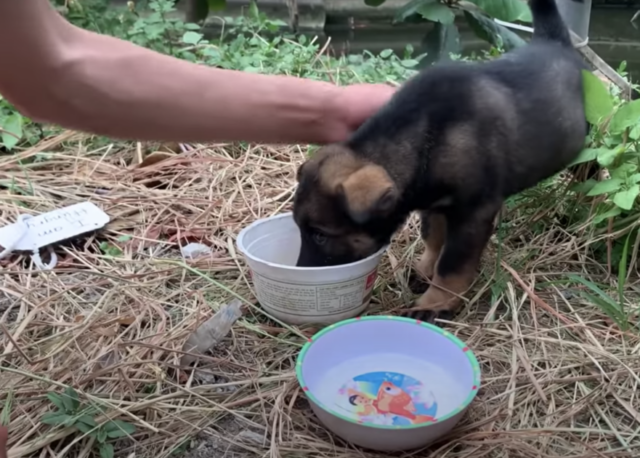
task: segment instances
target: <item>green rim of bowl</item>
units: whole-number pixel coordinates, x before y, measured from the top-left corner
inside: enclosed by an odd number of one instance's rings
[[[480,388],[481,378],[480,367],[475,355],[463,341],[449,332],[437,326],[414,319],[392,316],[370,316],[366,317],[359,317],[345,320],[326,327],[309,339],[300,352],[296,361],[296,375],[299,383],[308,398],[324,410],[345,421],[363,426],[380,429],[390,429],[390,430],[423,428],[446,420],[457,415],[466,409],[472,402]],[[473,371],[473,388],[460,406],[445,416],[438,418],[436,422],[423,423],[414,425],[396,426],[378,425],[365,422],[359,422],[337,412],[325,406],[308,390],[302,374],[302,364],[305,356],[310,347],[322,336],[339,327],[358,322],[375,320],[396,321],[411,323],[424,327],[445,337],[457,346],[467,357]]]

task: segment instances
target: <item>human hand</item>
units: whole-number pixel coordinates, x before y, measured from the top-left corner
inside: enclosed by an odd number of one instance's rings
[[[0,425],[0,458],[7,458],[8,454],[7,449],[8,434],[8,430],[7,427],[3,426]]]
[[[336,125],[332,126],[329,136],[330,142],[337,142],[344,141],[370,117],[386,104],[395,92],[397,88],[384,84],[354,84],[340,87],[332,104],[332,111],[335,111],[329,115],[336,121]]]

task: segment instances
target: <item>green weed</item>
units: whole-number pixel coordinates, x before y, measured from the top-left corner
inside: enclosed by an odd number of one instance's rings
[[[132,435],[135,431],[135,425],[119,420],[110,420],[99,425],[93,417],[104,412],[96,406],[87,406],[81,403],[77,392],[72,387],[68,387],[61,393],[51,392],[47,393],[47,398],[57,409],[44,414],[41,419],[43,423],[54,426],[72,428],[95,439],[101,458],[114,458],[114,446],[107,440],[122,438]]]

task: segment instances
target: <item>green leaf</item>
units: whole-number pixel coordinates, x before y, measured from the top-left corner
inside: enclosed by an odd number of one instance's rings
[[[411,0],[403,6],[398,9],[395,15],[393,22],[401,22],[405,20],[409,17],[417,13],[418,8],[425,5],[438,2],[436,0]]]
[[[377,7],[383,4],[387,0],[364,0],[364,1],[367,6],[376,7]]]
[[[0,413],[0,425],[5,425],[5,426],[9,424],[10,413],[13,405],[13,399],[14,397],[13,388],[9,388],[9,390],[4,392],[7,393],[3,404],[2,410]],[[2,100],[0,96],[0,102]]]
[[[583,69],[582,73],[584,101],[585,105],[585,114],[587,121],[591,124],[596,125],[611,114],[613,110],[613,100],[607,88],[601,80],[589,71]]]
[[[634,184],[640,182],[640,173],[638,173],[631,175],[628,179],[628,183]]]
[[[68,427],[74,426],[77,422],[77,417],[74,415],[68,415],[68,418],[64,419],[63,423],[62,424],[63,426]]]
[[[83,414],[77,419],[79,423],[82,423],[89,426],[93,427],[97,427],[97,424],[93,417],[87,414]]]
[[[618,207],[613,207],[607,211],[596,215],[593,220],[594,224],[597,225],[606,220],[610,218],[613,218],[621,214],[621,209]]]
[[[122,235],[117,238],[118,243],[119,242],[127,242],[131,240],[132,238],[132,236],[130,235]]]
[[[611,177],[622,180],[627,183],[628,178],[637,171],[638,167],[637,165],[631,162],[623,162],[616,167],[609,170]]]
[[[406,59],[401,61],[401,65],[404,67],[408,68],[412,68],[416,67],[419,63],[420,62],[414,59]]]
[[[627,128],[637,124],[640,120],[640,100],[634,100],[636,101],[627,102],[620,106],[613,116],[610,125],[609,130],[613,133],[621,133]]]
[[[381,51],[379,55],[381,58],[386,59],[390,57],[393,53],[393,50],[389,49],[385,49]]]
[[[60,411],[64,411],[65,409],[64,401],[60,395],[54,392],[49,392],[48,394],[47,392],[47,397]]]
[[[71,386],[67,386],[64,391],[62,397],[65,407],[67,413],[72,413],[76,411],[80,405],[79,398],[77,393]]]
[[[113,458],[114,456],[114,449],[112,445],[108,443],[101,443],[100,446],[99,450],[100,454],[100,458]]]
[[[635,184],[626,190],[620,191],[613,196],[613,202],[621,208],[628,211],[632,209],[636,199],[640,193],[640,185]]]
[[[13,149],[23,137],[23,117],[17,112],[13,112],[4,118],[1,126],[2,130],[0,137],[1,140],[7,150]]]
[[[98,433],[96,439],[99,443],[105,443],[107,438],[107,432],[104,427],[100,427],[102,428],[98,429]]]
[[[44,414],[41,418],[41,422],[45,424],[51,425],[58,426],[65,424],[71,417],[71,419],[75,418],[63,412],[59,411],[54,412],[48,412]]]
[[[577,193],[585,194],[589,192],[598,182],[593,179],[589,179],[583,182],[575,182],[570,186],[570,190]]]
[[[607,294],[594,283],[578,275],[572,274],[568,274],[569,279],[582,284],[588,288],[599,296],[597,298],[591,295],[588,295],[593,299],[599,304],[605,304],[605,308],[613,307],[614,315],[617,315],[617,305],[615,301]]]
[[[571,163],[570,163],[568,167],[595,160],[597,156],[598,149],[590,148],[584,148],[575,160]]]
[[[119,420],[114,420],[104,425],[106,430],[109,438],[117,438],[129,436],[133,434],[136,430],[135,425],[130,423]]]
[[[433,22],[438,22],[446,25],[454,23],[455,15],[451,9],[447,6],[443,4],[439,3],[428,3],[421,6],[417,8],[417,13],[421,15],[425,19],[429,20]]]
[[[580,291],[580,295],[595,305],[596,305],[615,322],[621,329],[626,330],[628,322],[625,317],[620,314],[617,304],[613,303],[612,304],[613,300],[609,301],[603,300],[589,293],[584,291]]]
[[[89,434],[94,428],[84,423],[80,422],[79,422],[75,424],[75,426],[78,430],[84,434]]]
[[[475,4],[488,15],[499,20],[510,22],[519,21],[532,23],[532,18],[530,9],[525,1],[517,0],[469,0]]]
[[[423,62],[427,65],[434,63],[441,60],[449,60],[451,54],[457,54],[461,52],[460,35],[456,23],[449,24],[435,23],[433,28],[427,33],[422,41],[422,45],[426,52],[426,57]]]
[[[226,0],[207,0],[208,2],[209,9],[212,11],[219,11],[225,9],[226,5]]]
[[[616,191],[618,191],[623,183],[623,180],[616,178],[612,178],[610,179],[604,180],[597,183],[587,194],[587,196],[595,196]]]
[[[464,15],[470,27],[478,37],[492,44],[497,47],[502,47],[507,51],[526,45],[526,41],[510,30],[503,26],[495,22],[491,19],[475,11],[465,10]]]
[[[257,20],[259,19],[259,12],[256,0],[251,0],[249,7],[249,14],[252,19]]]
[[[630,231],[626,239],[625,243],[623,247],[623,251],[618,267],[618,291],[620,311],[624,314],[624,294],[626,281],[627,271],[627,265],[628,251],[630,239],[632,233]]]
[[[204,35],[200,33],[192,31],[188,31],[183,34],[182,41],[186,44],[195,45],[200,42]]]
[[[615,160],[618,155],[622,152],[622,148],[619,147],[615,149],[601,148],[597,149],[597,162],[604,167],[609,167]]]

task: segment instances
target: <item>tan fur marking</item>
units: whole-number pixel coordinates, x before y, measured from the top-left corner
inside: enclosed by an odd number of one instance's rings
[[[418,261],[416,266],[416,270],[427,279],[432,279],[434,272],[436,263],[440,255],[446,239],[446,220],[443,214],[430,214],[428,218],[428,236],[424,241],[425,249]]]
[[[384,194],[395,187],[393,182],[386,171],[382,167],[369,163],[347,177],[342,184],[350,210],[354,212],[365,212],[375,205]]]
[[[333,146],[323,148],[322,153],[319,151],[315,154],[319,161],[322,156],[326,156],[324,159],[320,168],[318,177],[322,187],[327,193],[333,194],[339,185],[345,181],[348,177],[364,165],[363,161],[356,157],[348,148]]]
[[[319,171],[319,181],[327,193],[336,193],[341,185],[344,191],[350,210],[357,213],[369,210],[386,192],[395,188],[395,184],[385,169],[378,165],[369,163],[355,156],[350,149],[336,145],[330,145],[316,152],[316,157],[326,156]]]
[[[462,302],[461,296],[469,289],[475,277],[475,263],[470,263],[463,269],[463,273],[455,275],[451,275],[444,278],[436,274],[428,290],[416,301],[414,310],[446,311],[455,312],[460,306]]]

